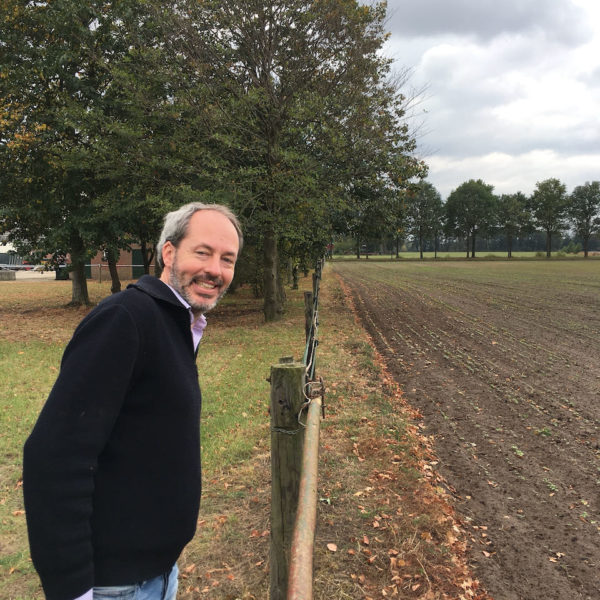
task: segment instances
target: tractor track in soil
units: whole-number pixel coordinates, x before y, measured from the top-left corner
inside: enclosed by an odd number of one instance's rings
[[[550,272],[543,286],[533,277],[529,280],[526,274],[512,280],[472,277],[449,264],[445,276],[439,270],[373,262],[367,266],[363,263],[332,263],[333,270],[344,280],[359,316],[390,371],[401,386],[408,402],[422,413],[427,435],[433,436],[439,471],[447,482],[470,539],[470,561],[476,575],[495,600],[595,600],[600,598],[600,317],[598,309],[599,280],[556,281]]]

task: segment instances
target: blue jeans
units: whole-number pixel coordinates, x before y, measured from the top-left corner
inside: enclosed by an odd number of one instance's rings
[[[137,584],[124,586],[96,587],[93,590],[93,600],[175,600],[177,591],[178,581],[178,569],[176,564],[170,573]]]

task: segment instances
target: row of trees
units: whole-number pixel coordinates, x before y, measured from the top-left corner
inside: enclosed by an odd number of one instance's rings
[[[570,229],[581,241],[587,258],[590,238],[600,231],[600,181],[588,182],[575,188],[571,194],[567,193],[566,186],[554,177],[537,183],[534,191],[529,197],[522,193],[494,195],[492,186],[480,180],[468,180],[452,191],[445,204],[433,185],[426,181],[413,185],[405,194],[405,229],[407,234],[413,236],[422,255],[425,242],[433,239],[435,248],[440,235],[465,240],[467,255],[474,257],[476,240],[482,237],[490,237],[501,233],[505,235],[507,252],[511,256],[514,240],[519,236],[526,236],[535,231],[544,232],[546,241],[546,255],[550,257],[553,237]]]
[[[392,78],[391,61],[384,57],[386,2],[363,5],[356,0],[247,0],[241,3],[233,0],[41,0],[34,2],[4,0],[0,7],[0,225],[23,252],[70,254],[73,272],[73,303],[88,303],[84,265],[100,248],[106,252],[113,273],[119,251],[139,243],[148,268],[164,213],[190,200],[226,202],[242,217],[247,243],[238,272],[263,291],[265,319],[278,319],[283,309],[282,263],[309,259],[324,247],[335,232],[350,231],[363,236],[382,208],[398,204],[410,181],[425,175],[426,166],[414,157],[415,141],[405,119],[410,100],[403,93],[404,78]]]

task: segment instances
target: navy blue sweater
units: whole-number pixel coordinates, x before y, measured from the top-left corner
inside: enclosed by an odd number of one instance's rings
[[[94,586],[128,585],[157,576],[169,570],[195,532],[201,492],[201,474],[199,429],[201,398],[188,312],[163,282],[147,275],[126,290],[101,302],[79,325],[64,353],[59,376],[24,448],[23,485],[31,554],[48,600],[72,600]]]

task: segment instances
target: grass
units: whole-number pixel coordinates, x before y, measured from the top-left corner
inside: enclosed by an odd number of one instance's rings
[[[442,486],[428,464],[433,460],[427,439],[420,436],[415,416],[402,402],[401,394],[387,377],[367,337],[350,312],[343,290],[333,276],[326,276],[322,286],[317,373],[326,379],[326,418],[322,425],[319,488],[319,522],[315,551],[315,599],[378,597],[382,589],[411,598],[435,588],[439,598],[455,597],[473,583],[464,563],[464,546]],[[269,385],[266,380],[271,366],[282,356],[293,355],[299,360],[304,351],[304,303],[302,290],[288,292],[288,308],[282,322],[263,324],[261,305],[246,289],[230,296],[211,314],[198,359],[203,397],[202,434],[204,492],[197,534],[181,556],[180,600],[266,598],[268,586],[270,471]],[[0,283],[0,503],[0,600],[39,600],[43,597],[29,558],[21,492],[21,448],[57,375],[63,348],[86,310],[64,307],[70,299],[70,282],[17,282]],[[108,284],[90,283],[90,294],[95,302],[109,293]],[[301,288],[310,289],[310,278],[301,280]],[[335,554],[326,548],[332,542],[339,546]]]
[[[0,302],[4,325],[0,332],[0,470],[0,599],[40,597],[36,579],[28,555],[21,489],[22,447],[57,376],[64,345],[87,309],[71,309],[64,306],[69,300],[70,282],[3,282],[0,286]],[[244,293],[226,298],[220,314],[216,312],[215,321],[223,321],[229,310],[237,305],[250,302],[253,306],[252,318],[237,326],[226,323],[207,328],[198,359],[203,394],[202,441],[204,473],[211,477],[249,457],[256,448],[267,443],[269,386],[266,380],[270,366],[281,356],[293,353],[298,357],[303,353],[303,311],[298,298],[292,301],[285,322],[272,326],[261,324],[260,307]],[[108,284],[90,283],[90,295],[95,302],[110,293]],[[108,376],[98,365],[98,376]],[[43,316],[52,311],[52,322]]]
[[[506,260],[510,261],[519,260],[536,260],[543,261],[547,260],[545,252],[523,251],[512,251],[512,259],[508,259],[506,251],[476,251],[476,259],[467,259],[476,262],[490,260]],[[437,258],[434,252],[423,252],[423,259],[428,261],[433,260],[443,261],[452,260],[466,260],[466,249],[465,251],[455,252],[438,251]],[[584,260],[583,256],[576,254],[568,254],[558,251],[554,251],[551,255],[551,260]],[[385,254],[372,254],[367,257],[361,254],[361,260],[397,260],[395,255]],[[420,260],[420,254],[416,251],[410,252],[399,252],[399,259],[404,260]],[[356,255],[353,253],[342,255],[334,255],[334,260],[356,260]],[[599,260],[594,255],[590,255],[586,260]]]
[[[299,318],[292,320],[287,318],[287,331],[283,331],[280,324],[249,328],[240,326],[223,329],[216,328],[212,331],[208,328],[200,350],[198,360],[201,383],[203,390],[202,437],[203,468],[212,473],[225,465],[231,465],[249,457],[258,442],[264,439],[268,429],[269,365],[276,363],[281,356],[292,354],[298,359],[303,351],[302,340],[303,330],[299,326]]]

